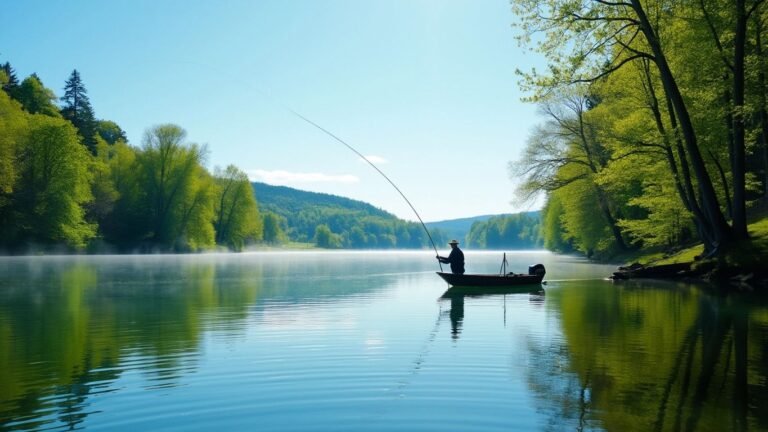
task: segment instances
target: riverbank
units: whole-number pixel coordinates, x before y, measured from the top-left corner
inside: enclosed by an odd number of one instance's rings
[[[765,263],[768,259],[768,217],[748,225],[750,239],[733,245],[725,255],[716,258],[700,259],[704,249],[700,243],[671,254],[665,254],[661,252],[647,252],[638,254],[632,257],[625,257],[624,262],[631,263],[621,267],[613,276],[617,279],[644,278],[652,277],[667,278],[684,277],[726,283],[730,287],[743,290],[763,289],[768,291],[768,267]]]

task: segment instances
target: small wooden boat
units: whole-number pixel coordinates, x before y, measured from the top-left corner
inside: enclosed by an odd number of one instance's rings
[[[518,274],[510,272],[506,272],[506,256],[502,265],[502,272],[498,274],[459,274],[440,272],[436,273],[449,284],[453,286],[480,287],[503,287],[525,285],[537,285],[541,283],[546,271],[542,264],[531,265],[528,270],[528,274]]]
[[[449,284],[453,286],[493,287],[499,287],[536,284],[541,284],[544,275],[511,274],[513,273],[498,275],[500,274],[457,274],[441,272],[436,273]]]

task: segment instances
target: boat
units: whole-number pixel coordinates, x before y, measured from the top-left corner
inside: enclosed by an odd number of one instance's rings
[[[526,285],[540,285],[546,272],[545,267],[541,264],[536,264],[529,267],[527,274],[521,274],[510,272],[506,272],[506,256],[502,264],[502,271],[498,274],[458,274],[443,272],[436,273],[449,284],[453,286],[470,287],[504,287]]]

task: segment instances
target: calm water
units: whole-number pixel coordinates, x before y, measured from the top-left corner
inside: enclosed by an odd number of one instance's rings
[[[543,262],[548,270],[544,293],[441,298],[447,285],[433,273],[438,268],[432,253],[306,253],[250,253],[233,255],[0,258],[0,430],[218,431],[241,430],[304,431],[355,431],[664,430],[768,430],[768,308],[763,300],[747,296],[716,296],[689,285],[656,282],[617,283],[601,280],[614,268],[544,253],[508,253],[511,270],[524,271],[530,263]],[[501,253],[467,253],[468,272],[498,273]]]

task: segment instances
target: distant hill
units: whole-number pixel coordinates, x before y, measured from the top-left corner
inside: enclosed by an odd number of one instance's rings
[[[459,240],[463,245],[477,248],[500,247],[509,246],[531,248],[541,247],[536,233],[529,232],[538,228],[537,223],[540,217],[540,211],[527,212],[510,214],[485,215],[425,223],[430,230],[438,229],[445,233],[446,237]],[[477,232],[470,236],[473,226],[476,230],[487,230],[489,224],[496,226],[494,222],[518,220],[523,219],[525,227],[517,226],[512,226],[506,236],[510,239],[499,238],[497,242],[491,241],[490,246],[485,239],[479,239]],[[521,235],[526,238],[522,241],[517,240]],[[527,231],[521,234],[520,230]]]
[[[419,248],[430,247],[429,240],[420,224],[402,220],[390,213],[364,202],[330,194],[310,192],[283,186],[275,186],[253,181],[252,185],[261,213],[275,213],[282,221],[282,227],[290,241],[317,243],[320,247],[337,248],[375,249],[388,248]],[[436,241],[443,240],[439,232],[431,234]]]
[[[283,186],[275,186],[253,181],[252,186],[261,212],[276,214],[280,219],[282,228],[290,241],[315,243],[322,247],[335,248],[370,249],[395,248],[431,248],[431,243],[420,223],[401,220],[392,214],[365,202],[335,195],[305,191]],[[432,238],[437,245],[442,246],[452,238],[458,239],[464,246],[480,249],[489,248],[508,248],[527,249],[540,247],[538,236],[539,215],[537,211],[517,214],[486,215],[426,223]]]
[[[479,216],[431,222],[424,223],[430,230],[435,229],[439,229],[446,233],[444,234],[451,239],[456,239],[463,243],[467,234],[468,234],[473,223],[486,221],[494,216],[502,216],[500,215],[483,215]]]
[[[397,219],[394,215],[365,202],[335,195],[306,191],[284,186],[276,186],[258,182],[251,182],[256,198],[260,208],[285,216],[311,208],[321,207],[330,208],[343,208],[385,218]]]

